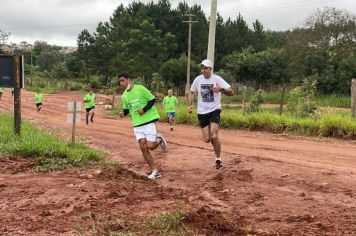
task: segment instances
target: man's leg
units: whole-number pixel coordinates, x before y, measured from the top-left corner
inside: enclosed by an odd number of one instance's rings
[[[88,126],[89,120],[89,112],[91,111],[87,111],[86,114],[86,123]]]
[[[160,135],[161,136],[158,136],[156,141],[152,142],[154,141],[147,141],[147,145],[149,150],[155,150],[159,145],[163,151],[165,151],[167,147],[167,143],[165,139]]]
[[[148,149],[150,150],[154,150],[155,149],[159,146],[160,146],[162,150],[166,150],[167,146],[167,143],[165,139],[161,135],[157,133],[157,129],[156,124],[152,124],[150,132],[146,134],[147,140]]]
[[[169,117],[169,126],[171,131],[173,131],[173,121],[172,117]]]
[[[153,180],[161,177],[161,173],[159,172],[157,167],[150,152],[149,151],[147,141],[145,138],[139,140],[140,148],[142,152],[144,158],[148,164],[151,170],[150,175],[149,173],[148,178]]]
[[[215,123],[210,123],[210,136],[211,140],[214,150],[215,154],[217,158],[220,158],[221,148],[221,144],[218,135],[219,128],[219,124]]]
[[[90,120],[93,124],[94,123],[94,119],[93,121],[94,117],[94,113],[95,111],[93,108],[91,111],[91,116]]]
[[[210,125],[208,125],[201,129],[202,133],[202,136],[205,143],[207,143],[211,142],[210,131]]]
[[[156,140],[158,141],[152,142],[148,141],[147,144],[149,150],[154,150],[159,146],[160,142],[160,140]]]
[[[148,144],[146,140],[147,139],[140,139],[139,142],[140,148],[142,152],[144,158],[149,166],[151,170],[157,170],[157,166],[156,168],[154,161],[150,152],[149,151]]]
[[[217,123],[212,123],[210,124],[211,140],[212,146],[213,146],[216,157],[215,160],[215,168],[218,169],[222,168],[222,160],[220,155],[221,153],[221,143],[218,134],[219,128],[219,124]]]

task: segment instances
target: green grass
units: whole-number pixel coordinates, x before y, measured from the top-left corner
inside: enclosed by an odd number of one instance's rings
[[[109,236],[139,236],[139,235],[133,232],[111,232],[110,231]]]
[[[351,98],[350,96],[342,95],[319,95],[317,96],[316,97],[316,102],[318,106],[326,106],[337,107],[350,108],[351,106]]]
[[[149,221],[149,226],[160,233],[160,235],[177,235],[181,236],[190,235],[190,233],[183,223],[185,216],[185,212],[182,210],[178,210],[174,212],[161,214],[154,217]]]
[[[221,114],[221,125],[223,128],[257,130],[266,131],[276,133],[286,133],[299,135],[314,136],[333,137],[351,139],[356,139],[356,121],[350,118],[350,112],[346,111],[340,111],[340,109],[324,109],[315,117],[304,118],[296,117],[285,113],[281,116],[278,115],[278,108],[262,108],[259,112],[247,114],[243,114],[241,108],[223,108],[223,112]],[[195,112],[191,114],[187,113],[187,108],[183,106],[178,106],[176,110],[177,117],[176,119],[176,123],[180,123],[198,125],[197,116]],[[165,123],[166,115],[162,106],[158,103],[157,107],[161,117],[161,121]]]
[[[25,86],[25,90],[35,92],[39,90],[41,93],[52,94],[58,92],[59,90],[57,86],[50,84],[49,84],[44,87],[36,85],[38,84],[33,84],[33,86],[27,85]]]
[[[22,123],[21,137],[14,134],[13,127],[13,117],[0,113],[0,154],[20,156],[24,158],[35,158],[35,171],[49,171],[62,169],[70,167],[82,167],[90,164],[102,162],[104,161],[105,154],[101,151],[90,148],[82,144],[76,144],[72,147],[66,142],[60,140],[56,137],[50,135],[40,130],[27,122]]]
[[[247,114],[243,114],[241,108],[224,107],[221,116],[221,125],[223,128],[256,130],[266,131],[276,133],[286,133],[299,135],[314,136],[333,137],[349,139],[356,139],[356,120],[351,119],[350,111],[328,107],[321,107],[319,114],[314,117],[305,118],[295,117],[285,112],[285,106],[283,116],[278,116],[279,107],[273,108],[261,108],[259,112]],[[179,99],[180,103],[176,108],[176,123],[196,125],[198,125],[197,115],[195,110],[190,115],[187,111],[187,106],[186,99],[182,97]],[[336,101],[346,101],[346,97],[342,96],[336,97],[328,96],[323,98],[326,102],[323,104],[330,104],[332,103],[341,105],[343,103],[336,103]],[[166,122],[166,114],[161,103],[156,103],[156,106],[159,112],[162,122]],[[122,108],[119,107],[110,114],[114,115],[117,114]],[[271,93],[269,98],[276,97],[275,93]],[[331,98],[328,102],[326,98]]]
[[[263,94],[264,98],[264,103],[277,104],[281,103],[280,102],[281,96],[281,92],[277,91],[267,92],[265,90]],[[242,103],[243,97],[241,93],[239,93],[232,96],[230,97],[226,96],[222,96],[222,103],[230,104],[231,103]],[[250,93],[247,97],[247,101],[249,101],[253,95],[253,93]]]
[[[351,98],[350,96],[334,94],[335,95],[317,95],[316,98],[316,105],[319,106],[325,107],[329,106],[332,107],[336,107],[349,108],[351,105]],[[281,99],[281,91],[277,91],[267,92],[265,90],[264,95],[264,103],[271,104],[279,104]],[[233,103],[242,103],[242,96],[241,94],[237,94],[234,96],[230,97],[226,96],[222,96],[222,103],[228,104]],[[252,94],[249,94],[250,95],[246,97],[248,102],[251,98]],[[286,98],[288,92],[286,90]]]

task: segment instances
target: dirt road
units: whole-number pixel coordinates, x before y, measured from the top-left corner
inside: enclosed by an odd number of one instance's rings
[[[356,235],[356,142],[333,139],[294,137],[257,132],[226,130],[221,130],[220,135],[224,168],[220,170],[214,170],[214,154],[210,145],[202,142],[200,128],[178,124],[172,133],[164,123],[158,124],[159,130],[168,140],[169,148],[166,153],[159,150],[152,152],[162,168],[163,177],[155,182],[145,179],[147,168],[134,137],[131,122],[128,118],[121,119],[107,116],[101,106],[97,106],[95,123],[86,125],[84,121],[85,114],[81,112],[82,122],[77,126],[78,138],[94,147],[102,149],[109,153],[109,157],[120,164],[123,169],[115,170],[106,170],[100,175],[88,178],[95,169],[61,171],[49,174],[32,173],[29,168],[31,164],[30,160],[8,159],[0,164],[0,231],[5,235],[76,235],[79,225],[90,231],[90,217],[83,217],[84,212],[93,212],[96,216],[95,221],[100,228],[111,227],[103,224],[114,217],[125,219],[126,224],[121,227],[130,229],[131,223],[159,213],[183,207],[189,213],[185,223],[193,229],[194,235],[246,235],[247,233],[259,235]],[[52,128],[60,135],[69,139],[71,126],[67,121],[67,101],[82,101],[82,94],[68,93],[45,95],[43,110],[38,115],[33,104],[33,93],[23,91],[22,108],[23,117],[45,128]],[[6,91],[0,103],[0,111],[13,111],[10,92]],[[149,229],[144,228],[139,231],[151,235]],[[98,96],[98,101],[104,101],[106,96]]]

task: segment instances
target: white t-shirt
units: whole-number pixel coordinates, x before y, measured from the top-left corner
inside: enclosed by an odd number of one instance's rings
[[[217,85],[218,86],[224,89],[227,89],[231,87],[226,81],[219,76],[213,74],[210,78],[206,79],[203,75],[200,75],[195,78],[191,86],[191,91],[193,92],[197,92],[198,94],[197,109],[197,113],[200,114],[206,114],[215,110],[220,109],[221,109],[221,93],[214,93],[213,91],[213,87]]]

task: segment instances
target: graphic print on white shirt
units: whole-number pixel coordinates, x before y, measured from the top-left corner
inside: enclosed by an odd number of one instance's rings
[[[213,88],[213,84],[201,84],[200,93],[201,93],[202,101],[205,102],[214,102],[214,95]]]
[[[197,105],[197,113],[200,114],[206,114],[213,111],[217,109],[221,109],[221,103],[220,105],[221,97],[221,93],[214,93],[213,91],[213,87],[215,86],[219,86],[220,88],[227,89],[231,86],[223,79],[219,76],[213,74],[210,78],[206,78],[202,75],[197,76],[194,80],[191,86],[191,90],[192,92],[196,92],[198,94]]]

